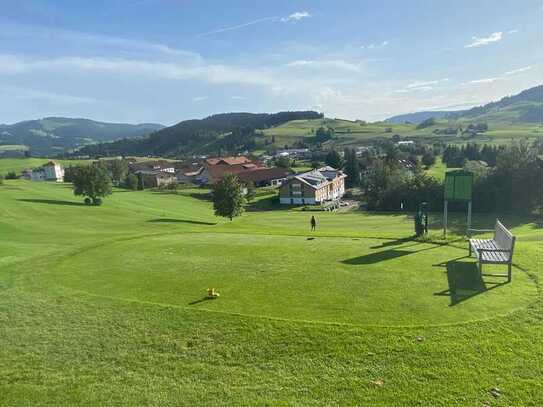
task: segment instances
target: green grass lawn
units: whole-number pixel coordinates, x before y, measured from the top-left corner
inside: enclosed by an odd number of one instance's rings
[[[540,218],[500,216],[518,237],[512,284],[504,284],[504,278],[479,276],[461,235],[464,216],[452,216],[451,228],[454,233],[447,241],[440,240],[440,214],[432,215],[430,240],[412,240],[412,219],[405,214],[317,213],[318,231],[309,233],[309,213],[285,209],[270,210],[266,194],[241,217],[231,222],[214,217],[205,190],[183,190],[178,194],[116,191],[101,207],[84,207],[68,185],[20,181],[6,181],[0,191],[0,405],[171,405],[386,405],[479,406],[486,402],[493,406],[538,406],[543,402],[543,326],[540,284],[543,232]],[[476,228],[493,225],[493,216],[473,215]],[[206,288],[214,286],[221,295],[217,300],[204,300]],[[493,386],[502,390],[499,399],[489,394]],[[504,272],[506,267],[488,267],[489,272]]]
[[[10,171],[14,171],[18,173],[25,169],[29,169],[39,167],[51,160],[47,158],[0,158],[0,174],[5,174]],[[88,162],[84,160],[59,160],[55,159],[55,161],[62,163],[63,166],[75,165]]]
[[[445,180],[445,176],[446,172],[454,170],[459,168],[448,168],[444,162],[443,164],[441,157],[437,157],[436,160],[435,164],[430,167],[426,172],[429,175],[441,181]]]

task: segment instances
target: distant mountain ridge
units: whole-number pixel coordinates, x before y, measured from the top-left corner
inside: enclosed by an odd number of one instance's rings
[[[538,123],[543,122],[543,85],[522,91],[518,94],[505,97],[498,101],[466,110],[458,111],[447,111],[421,112],[395,116],[385,120],[391,123],[402,123],[409,122],[414,124],[418,124],[430,118],[438,119],[450,119],[464,121],[497,122],[500,123]]]
[[[145,136],[164,127],[163,125],[150,123],[139,124],[135,125],[122,123],[110,123],[94,121],[89,119],[56,117],[49,117],[41,119],[20,122],[10,125],[0,123],[0,145],[26,145],[34,155],[53,155],[76,149],[85,145],[102,142],[114,141],[119,139]]]
[[[249,149],[254,146],[259,136],[255,131],[270,128],[294,120],[306,120],[323,118],[323,114],[312,111],[290,111],[271,114],[265,113],[226,113],[213,115],[202,119],[196,119],[183,121],[173,126],[165,128],[141,139],[125,139],[110,143],[104,143],[86,146],[80,150],[79,154],[95,156],[122,155],[180,155],[217,153],[221,151],[232,151],[238,149]]]

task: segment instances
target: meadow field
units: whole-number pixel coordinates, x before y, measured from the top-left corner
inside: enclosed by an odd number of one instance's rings
[[[333,129],[336,138],[326,144],[332,144],[337,148],[356,145],[366,145],[378,140],[390,139],[395,135],[405,138],[425,143],[443,142],[449,144],[464,144],[468,142],[483,144],[490,144],[505,145],[509,144],[514,140],[524,140],[533,141],[543,137],[543,127],[538,124],[514,124],[499,122],[489,123],[489,131],[473,137],[459,137],[455,135],[445,135],[435,134],[434,131],[446,129],[449,125],[454,126],[461,125],[465,128],[470,122],[453,122],[449,123],[445,120],[437,121],[435,125],[420,129],[414,124],[398,124],[383,122],[369,123],[327,118],[311,120],[295,120],[276,127],[264,130],[263,134],[268,137],[275,137],[276,145],[281,147],[286,144],[291,145],[297,141],[304,141],[314,136],[317,129],[321,127]]]
[[[207,189],[185,189],[177,193],[117,190],[99,207],[83,205],[81,198],[74,197],[70,185],[7,180],[0,189],[0,405],[336,405],[535,406],[543,404],[543,306],[540,280],[541,276],[543,223],[539,217],[473,214],[476,227],[491,227],[498,216],[518,237],[512,283],[503,278],[479,275],[473,259],[468,258],[463,215],[452,216],[450,238],[442,240],[440,214],[432,214],[429,239],[414,240],[412,216],[404,213],[317,213],[317,232],[309,232],[309,212],[273,207],[270,195],[261,195],[240,218],[229,221],[214,216]],[[206,300],[204,291],[212,286],[221,294],[217,300]],[[487,272],[504,272],[506,267],[489,266]]]

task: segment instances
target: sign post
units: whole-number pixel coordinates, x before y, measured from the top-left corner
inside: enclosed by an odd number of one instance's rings
[[[472,205],[473,173],[462,170],[448,171],[445,176],[444,191],[444,213],[443,217],[444,229],[444,236],[447,237],[448,213],[448,202],[468,202],[467,229],[471,229]]]

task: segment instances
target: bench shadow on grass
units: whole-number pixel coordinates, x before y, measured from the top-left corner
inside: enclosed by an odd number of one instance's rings
[[[440,267],[446,267],[446,271],[448,284],[448,289],[435,293],[436,296],[449,296],[451,301],[450,306],[454,306],[462,302],[508,283],[505,281],[498,282],[494,281],[485,281],[479,270],[476,262],[458,261],[461,259],[456,259],[435,266]]]
[[[182,223],[199,225],[212,226],[216,225],[216,223],[192,220],[181,219],[159,218],[158,219],[154,219],[148,220],[148,222],[153,223]]]
[[[391,260],[405,256],[419,253],[441,247],[442,245],[437,244],[433,246],[417,250],[404,250],[392,249],[376,252],[342,261],[343,264],[352,265],[367,265],[379,263],[385,261]],[[374,248],[385,247],[388,245],[398,245],[414,239],[410,238],[408,239],[401,239],[394,241],[385,243],[381,246],[377,246]],[[414,241],[416,243],[405,247],[412,247],[422,243]]]
[[[60,200],[38,199],[18,199],[18,201],[30,203],[48,204],[55,205],[76,206],[88,206],[84,204],[86,203],[81,202],[67,201]]]
[[[394,259],[408,255],[413,254],[414,252],[402,250],[391,249],[389,250],[373,253],[366,255],[349,259],[342,261],[343,264],[354,265],[364,265],[375,264],[380,262]]]

